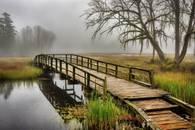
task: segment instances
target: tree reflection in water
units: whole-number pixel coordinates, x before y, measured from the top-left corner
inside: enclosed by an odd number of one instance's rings
[[[20,81],[1,81],[0,84],[0,95],[3,95],[4,99],[6,100],[10,97],[11,93],[15,87],[19,87],[18,88],[21,86],[32,87],[34,82],[33,80],[24,80]],[[24,85],[21,85],[22,84]]]
[[[73,82],[69,80],[63,78],[58,74],[50,74],[52,73],[45,75],[43,79],[42,77],[42,80],[39,80],[38,84],[40,89],[44,95],[56,110],[61,117],[65,122],[68,122],[70,128],[75,130],[82,129],[83,125],[84,115],[86,111],[84,105],[83,107],[84,101],[84,92],[80,83],[79,85],[78,82]]]

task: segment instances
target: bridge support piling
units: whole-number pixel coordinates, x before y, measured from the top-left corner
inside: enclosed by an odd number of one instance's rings
[[[50,67],[52,71],[53,65],[53,58],[51,56],[51,63],[50,61],[51,67]]]
[[[87,75],[87,85],[85,86],[90,87],[90,76],[88,72]]]
[[[73,67],[73,83],[75,80],[75,67]]]
[[[55,60],[55,65],[56,69],[55,67],[57,73],[58,69],[58,61],[56,57]]]
[[[68,63],[66,63],[66,78],[68,78]]]
[[[62,72],[62,60],[60,60],[60,72]]]

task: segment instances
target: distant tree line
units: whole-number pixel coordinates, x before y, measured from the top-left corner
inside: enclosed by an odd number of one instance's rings
[[[25,54],[32,53],[28,51],[31,50],[33,52],[40,53],[44,53],[48,52],[49,54],[49,51],[56,37],[54,33],[48,30],[47,30],[40,26],[35,26],[33,27],[27,26],[23,28],[22,28],[20,32],[18,41],[21,45],[21,46],[26,49],[21,50],[21,53]]]
[[[0,55],[22,54],[24,55],[28,54],[29,55],[37,53],[44,53],[48,52],[51,48],[56,38],[56,36],[53,32],[46,29],[38,25],[37,25],[33,27],[27,26],[23,28],[18,32],[15,29],[15,25],[14,27],[13,22],[9,14],[5,12],[1,15],[4,16],[0,18]]]
[[[141,44],[141,52],[144,45],[151,45],[154,49],[153,54],[155,54],[154,52],[157,52],[159,58],[162,63],[166,61],[166,57],[162,47],[166,45],[168,40],[173,42],[175,46],[175,57],[173,62],[178,66],[183,60],[187,52],[189,46],[195,39],[195,0],[134,0],[91,0],[89,4],[90,8],[85,12],[86,19],[86,23],[87,27],[95,27],[96,29],[94,32],[93,38],[95,38],[98,34],[111,33],[115,31],[119,34],[119,40],[125,48],[129,44]]]

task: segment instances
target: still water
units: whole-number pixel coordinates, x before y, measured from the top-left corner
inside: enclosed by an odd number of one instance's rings
[[[7,82],[0,82],[0,130],[73,130],[82,129],[82,123],[75,119],[73,119],[66,121],[61,117],[59,111],[56,110],[56,107],[62,107],[69,106],[77,104],[83,104],[85,101],[84,93],[82,88],[80,84],[71,83],[67,80],[61,80],[59,74],[51,74],[45,78],[40,79],[42,80],[33,81],[29,81]]]

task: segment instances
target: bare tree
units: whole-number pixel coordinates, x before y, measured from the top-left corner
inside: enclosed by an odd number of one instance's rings
[[[185,56],[191,39],[194,34],[194,28],[193,30],[195,23],[194,25],[195,19],[194,15],[195,7],[195,0],[165,0],[167,1],[163,3],[166,3],[165,6],[169,7],[169,8],[172,13],[171,12],[169,16],[169,20],[168,24],[170,24],[174,25],[174,30],[175,36],[174,41],[175,39],[175,64],[178,65],[182,62]]]
[[[132,43],[138,41],[138,40],[144,42],[150,42],[150,43],[157,52],[158,55],[161,61],[165,61],[165,57],[163,52],[158,42],[162,40],[163,37],[166,42],[167,37],[168,37],[164,31],[165,26],[163,22],[162,21],[161,23],[162,19],[166,19],[167,15],[169,15],[170,12],[163,11],[168,7],[161,6],[162,1],[156,0],[91,0],[90,4],[89,2],[90,9],[85,12],[86,16],[87,23],[87,27],[97,27],[94,33],[93,37],[95,37],[98,33],[102,34],[106,32],[110,33],[114,31],[114,30],[118,30],[120,32],[119,37],[121,43],[126,47],[127,44],[131,42]],[[158,23],[154,22],[158,21]]]
[[[93,37],[94,37],[98,34],[102,34],[106,32],[111,33],[115,30],[119,31],[119,38],[121,43],[125,46],[129,43],[133,43],[137,41],[143,41],[140,43],[145,43],[149,42],[154,49],[152,54],[154,55],[156,51],[161,61],[165,61],[165,57],[160,45],[167,43],[167,39],[171,38],[175,40],[175,62],[178,66],[182,62],[186,54],[189,43],[192,37],[195,33],[194,32],[195,20],[194,16],[195,8],[195,0],[91,0],[90,4],[89,2],[90,9],[85,12],[86,15],[87,27],[96,27]],[[174,30],[175,37],[171,37],[170,30]],[[172,29],[170,25],[174,25]]]

